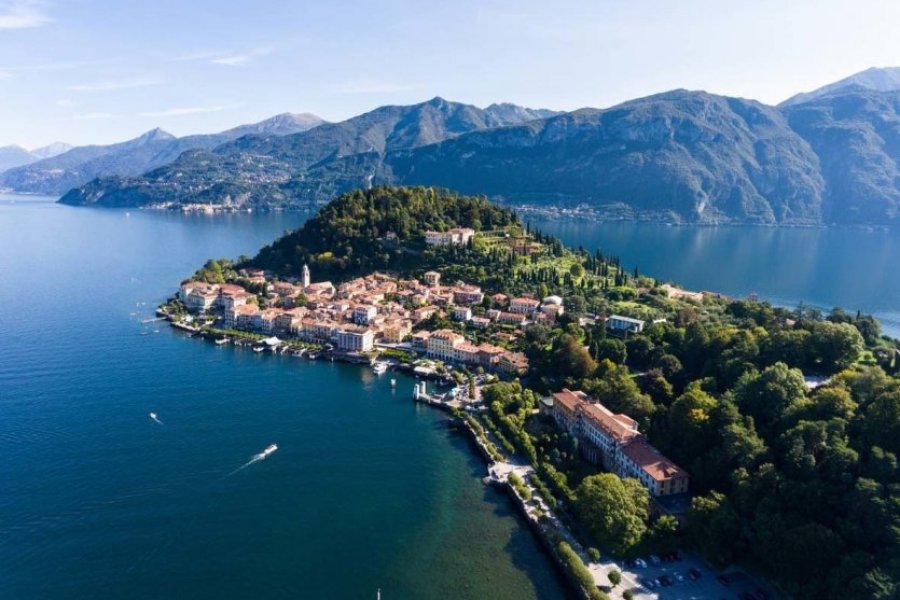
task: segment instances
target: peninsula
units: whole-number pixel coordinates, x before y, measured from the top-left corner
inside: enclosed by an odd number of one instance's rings
[[[900,508],[896,501],[900,477],[900,345],[882,336],[874,318],[837,309],[826,315],[803,307],[790,311],[754,301],[684,290],[623,267],[620,260],[599,250],[573,249],[521,222],[514,213],[484,200],[429,188],[378,187],[345,193],[321,209],[315,217],[249,258],[210,260],[160,310],[173,324],[209,337],[369,363],[385,359],[457,381],[455,394],[425,398],[452,410],[491,463],[491,479],[503,484],[572,583],[585,597],[633,597],[663,586],[708,586],[707,594],[772,597],[782,592],[798,598],[890,598],[897,590]]]

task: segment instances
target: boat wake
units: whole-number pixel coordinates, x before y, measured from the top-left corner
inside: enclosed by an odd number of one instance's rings
[[[279,448],[276,444],[271,444],[261,452],[252,456],[249,461],[239,467],[226,475],[223,479],[228,478],[256,463],[266,459]]]

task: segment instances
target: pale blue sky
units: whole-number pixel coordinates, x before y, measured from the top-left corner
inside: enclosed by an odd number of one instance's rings
[[[384,104],[409,104],[437,96],[481,106],[500,101],[565,110],[586,106],[605,107],[628,99],[680,87],[751,98],[773,103],[872,66],[900,66],[900,3],[896,0],[829,0],[729,1],[721,0],[445,1],[381,0],[361,1],[93,0],[0,0],[0,145],[16,143],[32,147],[59,140],[77,144],[122,141],[158,125],[177,135],[211,132],[285,112],[313,112],[329,120],[340,120]]]

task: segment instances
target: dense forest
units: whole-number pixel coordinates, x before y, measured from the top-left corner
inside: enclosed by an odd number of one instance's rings
[[[482,285],[486,292],[563,296],[567,313],[553,325],[530,325],[518,343],[530,358],[531,371],[521,383],[500,384],[486,392],[490,409],[484,423],[537,467],[537,480],[602,550],[626,556],[665,544],[687,545],[701,552],[715,565],[742,564],[776,582],[796,598],[897,598],[900,575],[900,363],[898,342],[883,337],[876,319],[836,309],[827,314],[801,306],[791,311],[763,303],[705,295],[701,302],[671,298],[656,280],[622,268],[619,259],[597,250],[571,249],[518,221],[514,214],[477,199],[422,188],[379,188],[342,195],[303,227],[262,250],[252,264],[295,275],[301,264],[308,261],[319,278],[341,279],[375,269],[393,268],[412,274],[438,267],[447,281],[461,279]],[[643,489],[600,473],[579,458],[577,443],[534,412],[538,397],[563,388],[582,389],[609,407],[635,417],[653,444],[691,473],[694,498],[683,533],[677,534],[670,520],[650,521]],[[426,229],[443,229],[465,225],[483,232],[466,246],[426,248],[420,239]],[[616,313],[654,321],[640,334],[615,338],[596,317]]]
[[[517,223],[517,218],[513,212],[490,203],[483,198],[457,195],[446,191],[423,187],[407,188],[376,187],[368,190],[358,190],[341,195],[322,209],[301,227],[262,249],[251,264],[285,274],[297,274],[304,264],[308,264],[319,280],[330,279],[340,280],[380,269],[399,269],[418,264],[417,257],[425,250],[424,235],[427,230],[443,231],[455,227],[468,227],[476,230],[500,228]]]

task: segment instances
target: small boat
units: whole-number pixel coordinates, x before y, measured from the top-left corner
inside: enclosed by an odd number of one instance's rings
[[[392,378],[390,381],[392,389],[394,387],[396,387],[397,381],[396,379]]]
[[[216,339],[214,343],[217,345],[220,345],[227,344],[229,340],[227,339],[229,338],[218,338],[220,339]]]
[[[262,453],[263,458],[265,458],[275,452],[278,448],[277,444],[271,444],[265,448]]]
[[[377,375],[381,375],[385,373],[388,368],[388,364],[384,362],[375,362],[372,367],[373,372]]]
[[[253,351],[258,353],[261,352],[265,351],[265,347],[259,346],[253,348]]]

